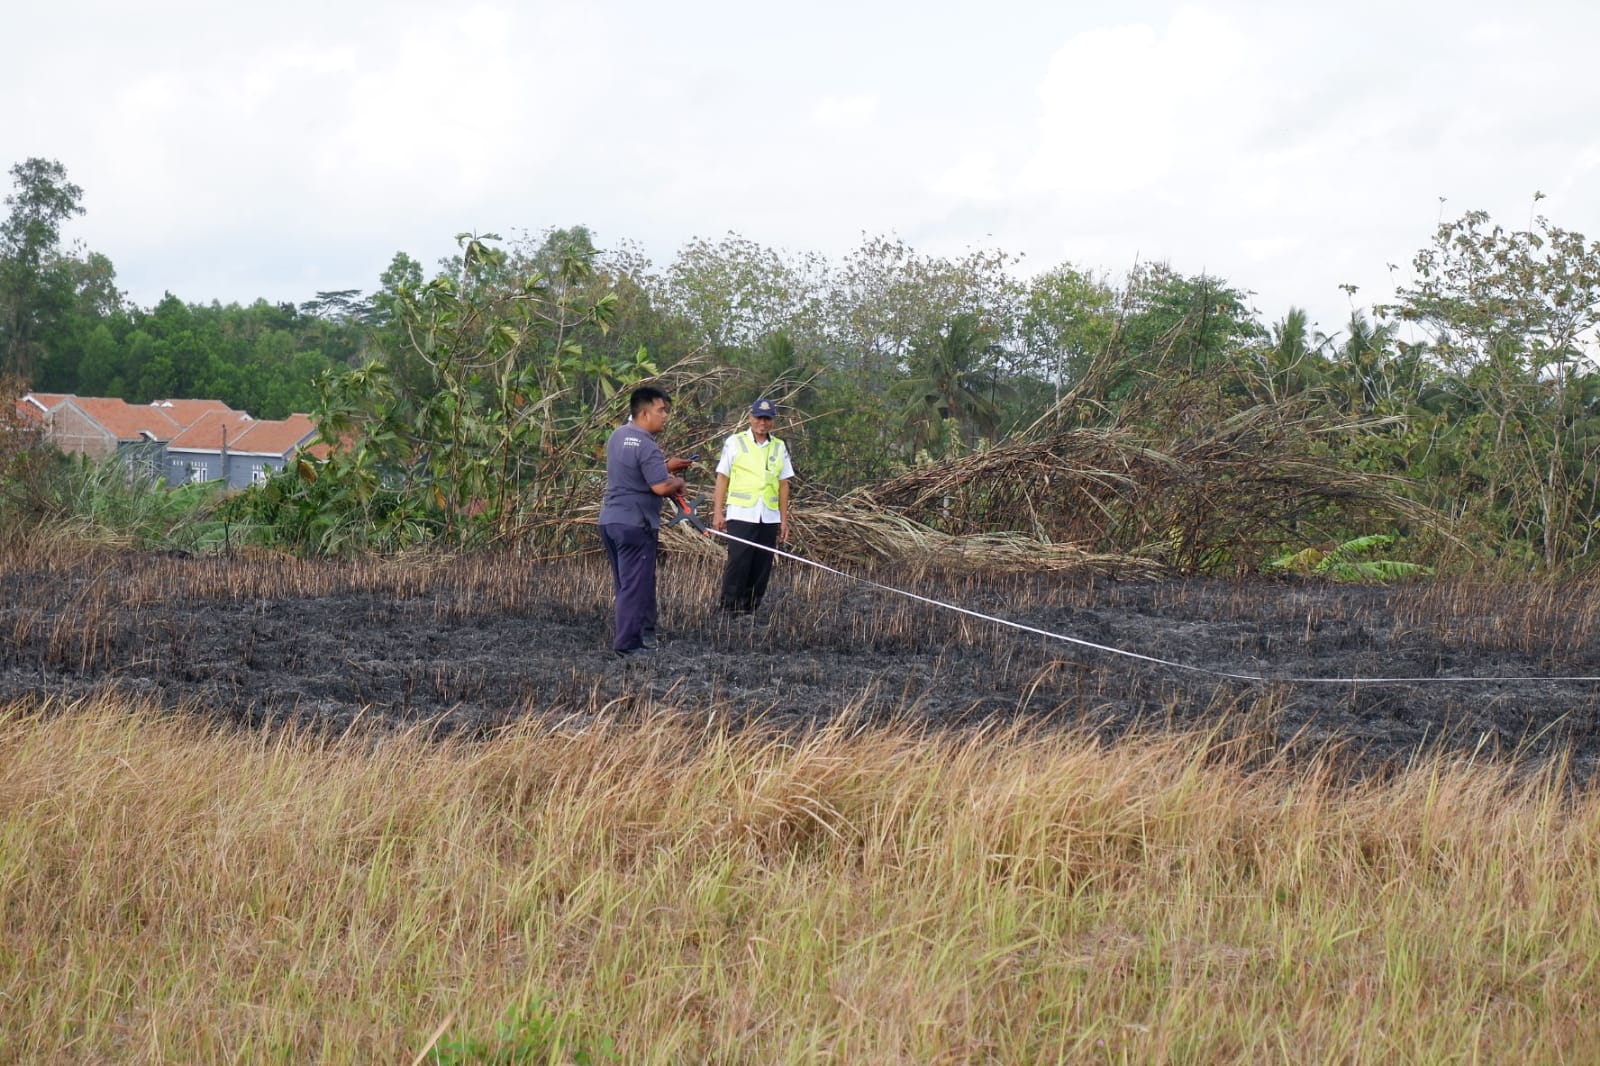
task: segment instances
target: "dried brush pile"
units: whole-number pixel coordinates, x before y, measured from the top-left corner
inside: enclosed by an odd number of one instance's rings
[[[913,575],[1071,571],[1126,577],[1157,577],[1167,571],[1158,561],[1136,556],[1092,552],[1072,543],[1053,543],[1011,531],[954,533],[876,504],[866,493],[854,493],[842,499],[797,499],[791,526],[791,541],[780,549],[859,575],[889,565]],[[540,528],[541,539],[576,546],[579,554],[601,549],[594,530],[599,505],[591,503]],[[665,551],[710,558],[722,555],[728,543],[714,534],[702,535],[685,524],[663,528],[662,544]]]
[[[1104,426],[1086,426],[1074,419],[1070,399],[1022,434],[969,455],[916,469],[851,496],[849,503],[945,532],[1011,530],[1010,543],[1032,542],[1028,551],[1042,554],[1068,546],[1085,560],[1135,560],[1148,570],[1183,573],[1249,570],[1286,545],[1339,539],[1364,523],[1437,525],[1423,508],[1401,496],[1399,478],[1354,470],[1338,460],[1337,441],[1367,427],[1356,422],[1333,423],[1294,403],[1258,404],[1238,411],[1193,401],[1154,420],[1141,419],[1139,410],[1126,410]]]

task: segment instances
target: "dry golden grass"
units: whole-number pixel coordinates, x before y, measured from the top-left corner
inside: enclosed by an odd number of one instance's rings
[[[600,707],[562,727],[531,722],[482,743],[433,742],[420,733],[318,737],[218,730],[193,717],[103,702],[0,710],[0,1061],[39,1063],[412,1063],[431,1046],[453,1061],[578,1061],[610,1042],[619,1061],[656,1063],[1259,1062],[1587,1062],[1599,1059],[1600,798],[1548,775],[1522,780],[1492,766],[1434,762],[1384,782],[1344,783],[1315,768],[1246,770],[1218,737],[1156,737],[1107,748],[1082,735],[1008,730],[940,733],[839,723],[809,735],[727,731],[659,709],[619,721]],[[497,1032],[533,995],[546,1004],[533,1036]]]

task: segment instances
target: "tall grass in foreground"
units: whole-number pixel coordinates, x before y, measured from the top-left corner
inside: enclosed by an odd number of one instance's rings
[[[837,725],[808,736],[726,732],[664,713],[571,728],[532,723],[487,742],[432,742],[419,734],[324,739],[280,733],[238,734],[119,703],[0,709],[0,1062],[375,1063],[502,1061],[699,1063],[1212,1062],[1591,1062],[1600,1059],[1600,796],[1463,762],[1423,765],[1385,783],[1341,784],[1317,769],[1242,771],[1218,741],[1170,736],[1101,747],[1086,737],[1013,730],[939,734]]]

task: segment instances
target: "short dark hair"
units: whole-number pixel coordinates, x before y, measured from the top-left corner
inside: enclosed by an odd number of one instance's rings
[[[668,393],[656,386],[640,386],[632,391],[630,398],[630,415],[636,415],[642,410],[650,406],[657,400],[664,400],[669,408],[671,404],[671,399]]]

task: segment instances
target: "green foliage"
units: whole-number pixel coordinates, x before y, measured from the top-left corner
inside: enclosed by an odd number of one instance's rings
[[[905,457],[890,451],[884,444],[885,426],[892,418],[885,396],[859,388],[852,377],[832,378],[818,392],[803,448],[797,448],[797,476],[804,478],[806,484],[841,493],[849,489],[878,480],[904,465]],[[785,428],[779,434],[792,444],[797,434]]]
[[[319,553],[402,547],[433,540],[467,548],[523,536],[531,526],[592,486],[593,456],[611,428],[612,400],[625,381],[652,376],[656,368],[641,348],[625,359],[588,352],[573,334],[579,326],[608,329],[612,298],[586,289],[591,263],[583,253],[563,257],[555,275],[521,273],[489,236],[461,235],[463,254],[454,269],[417,288],[402,277],[383,303],[394,320],[381,336],[380,361],[319,378],[320,398],[313,416],[332,455],[323,464],[304,460],[268,483],[254,512],[279,542]]]
[[[839,367],[854,374],[858,390],[884,390],[905,373],[910,352],[917,343],[943,330],[958,315],[976,316],[995,336],[1012,336],[1025,287],[1009,272],[1018,259],[998,250],[975,250],[958,259],[921,255],[900,240],[881,237],[869,239],[830,274],[826,327],[839,353]]]
[[[1260,342],[1265,334],[1246,304],[1246,294],[1207,274],[1187,278],[1161,263],[1137,267],[1117,300],[1117,320],[1102,348],[1073,383],[1073,401],[1113,412],[1134,411],[1154,400],[1162,408],[1161,398],[1176,382],[1190,377],[1226,381],[1232,402],[1242,408],[1253,404],[1254,384],[1261,375]]]
[[[909,357],[909,374],[890,388],[890,399],[898,405],[903,427],[900,437],[901,454],[927,451],[935,457],[948,454],[953,447],[969,447],[981,436],[992,436],[1000,423],[999,370],[996,364],[997,343],[992,332],[975,314],[959,314],[938,330],[929,333],[914,344]]]
[[[1325,577],[1335,581],[1354,583],[1385,583],[1433,574],[1433,570],[1421,564],[1394,560],[1361,558],[1366,554],[1391,545],[1397,538],[1386,534],[1374,534],[1354,538],[1326,549],[1313,546],[1269,560],[1264,566],[1265,571]]]
[[[1379,310],[1429,332],[1429,352],[1447,374],[1432,403],[1440,412],[1430,443],[1438,457],[1425,484],[1439,507],[1458,510],[1471,535],[1503,558],[1529,547],[1540,566],[1554,571],[1589,549],[1600,514],[1600,379],[1588,355],[1600,326],[1600,244],[1538,218],[1529,230],[1506,231],[1480,211],[1440,225],[1431,244],[1415,256],[1416,284],[1399,290],[1397,302]]]
[[[539,997],[530,995],[509,1007],[491,1037],[455,1036],[441,1042],[430,1051],[427,1061],[442,1066],[508,1066],[512,1064],[547,1064],[566,1066],[597,1066],[601,1063],[619,1061],[609,1037],[590,1039],[572,1035],[580,1026],[578,1016],[570,1011],[557,1015]]]
[[[67,181],[65,168],[58,162],[32,157],[10,169],[17,190],[4,199],[11,211],[0,227],[0,374],[14,374],[26,380],[31,379],[44,353],[43,338],[69,310],[73,302],[75,276],[68,260],[59,253],[59,231],[62,221],[83,213],[81,188]]]
[[[105,315],[81,313],[68,316],[48,338],[50,346],[36,375],[35,388],[46,391],[118,397],[133,403],[181,397],[215,399],[260,418],[280,418],[310,409],[316,398],[315,377],[339,364],[328,353],[337,353],[341,359],[364,350],[366,325],[355,321],[335,321],[304,314],[292,307],[258,301],[250,306],[190,305],[170,295],[150,311],[121,309]]]
[[[363,456],[355,460],[339,455],[324,464],[302,456],[266,481],[228,502],[228,516],[241,524],[242,534],[254,542],[321,555],[349,555],[365,553],[393,553],[434,542],[443,530],[436,511],[418,506],[396,487],[383,483]]]
[[[266,419],[308,409],[314,398],[313,377],[336,363],[348,363],[363,350],[372,309],[351,290],[319,294],[303,314],[290,305],[187,305],[171,294],[149,311],[126,307],[111,260],[97,253],[66,254],[58,247],[62,222],[82,212],[82,189],[68,181],[64,167],[50,160],[30,159],[11,168],[17,191],[5,199],[11,213],[0,225],[0,372],[10,371],[42,391],[118,397],[136,403],[179,397],[213,398]]]
[[[12,467],[0,487],[0,512],[9,526],[66,525],[86,540],[114,542],[137,549],[203,554],[225,549],[234,533],[220,508],[224,498],[222,482],[193,483],[169,489],[162,480],[149,478],[136,457],[122,457],[99,461],[35,449],[26,464]]]
[[[1122,296],[1123,321],[1116,344],[1127,353],[1146,356],[1143,364],[1134,368],[1143,374],[1203,371],[1215,365],[1233,363],[1246,349],[1247,343],[1258,339],[1264,334],[1249,308],[1246,293],[1210,275],[1184,276],[1164,264],[1143,264],[1134,271]]]
[[[1022,342],[1026,369],[1052,383],[1057,390],[1083,378],[1094,361],[1108,350],[1116,330],[1116,295],[1108,284],[1068,265],[1062,265],[1036,276],[1028,288],[1021,324]]]
[[[691,324],[697,341],[717,353],[753,349],[766,337],[781,330],[802,335],[814,334],[824,295],[826,265],[819,256],[785,257],[778,252],[732,233],[715,243],[695,238],[679,252],[667,275],[666,297],[670,306]]]

